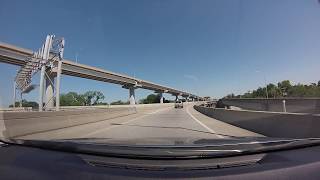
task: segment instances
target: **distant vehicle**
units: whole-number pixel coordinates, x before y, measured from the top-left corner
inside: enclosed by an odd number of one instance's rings
[[[181,101],[176,101],[175,104],[175,106],[173,107],[178,108],[183,108],[183,102]]]

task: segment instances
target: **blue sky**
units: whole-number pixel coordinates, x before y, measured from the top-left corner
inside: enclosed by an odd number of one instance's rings
[[[316,0],[134,0],[94,1],[48,1],[44,0],[32,1],[0,0],[0,41],[35,50],[43,43],[46,35],[51,33],[66,38],[65,58],[74,60],[77,54],[79,62],[158,83],[205,96],[221,97],[229,93],[243,93],[247,91],[264,85],[264,75],[268,82],[277,82],[281,80],[288,79],[296,83],[308,83],[320,80],[320,3]],[[128,91],[116,85],[63,76],[62,83],[62,92],[74,91],[79,92],[84,92],[91,89],[102,91],[106,96],[106,101],[123,100],[128,99]],[[12,81],[18,68],[11,65],[0,64],[0,101],[1,106],[7,106],[12,99]],[[141,98],[153,92],[137,89],[137,97]],[[37,100],[37,90],[24,97],[31,100]],[[33,81],[36,85],[39,80],[36,76]],[[166,98],[174,98],[167,94]]]

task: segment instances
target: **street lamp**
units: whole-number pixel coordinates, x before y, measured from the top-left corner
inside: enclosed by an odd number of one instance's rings
[[[266,88],[265,91],[266,89],[266,97],[268,100],[268,90],[267,86],[266,77],[264,73],[263,72],[264,80]],[[260,73],[262,71],[256,70],[257,73]]]
[[[265,75],[264,74],[264,78],[266,89],[266,97],[268,100],[268,89]]]

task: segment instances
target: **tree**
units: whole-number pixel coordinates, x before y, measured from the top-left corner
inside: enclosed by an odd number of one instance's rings
[[[255,94],[256,92],[255,97],[263,98],[266,97],[266,92],[265,88],[263,88],[259,87],[255,92]]]
[[[88,91],[84,93],[83,96],[84,102],[86,106],[95,105],[101,102],[99,101],[102,100],[106,97],[103,95],[104,94],[98,91]]]
[[[229,94],[225,97],[228,98],[234,98],[236,96],[232,93],[230,94]]]
[[[303,84],[300,84],[296,85],[292,87],[288,90],[288,96],[293,97],[305,97],[306,95],[306,88]]]
[[[320,81],[317,82],[319,83],[311,83],[308,85],[304,84],[300,84],[292,85],[290,81],[289,80],[285,80],[278,83],[277,82],[277,86],[271,83],[267,85],[268,93],[268,97],[278,98],[283,97],[320,97]],[[240,97],[246,98],[265,98],[266,96],[266,87],[259,87],[258,89],[254,90],[251,92],[249,91],[243,95]],[[235,96],[232,93],[231,95],[227,95],[226,98],[239,98],[240,96],[239,95]]]
[[[93,105],[96,105],[101,103],[100,100],[103,100],[105,98],[104,94],[98,91],[95,91],[95,96],[93,101]]]
[[[148,98],[142,99],[140,101],[141,104],[146,104],[159,103],[160,101],[160,94],[151,94],[146,97]]]
[[[102,101],[105,97],[102,92],[96,91],[88,91],[83,94],[78,94],[75,92],[70,92],[66,94],[61,94],[60,97],[60,105],[63,106],[88,106],[102,104],[101,99]]]
[[[290,81],[289,80],[285,80],[283,81],[278,83],[278,87],[281,91],[283,94],[287,94],[290,90],[292,86]]]
[[[66,94],[61,94],[60,97],[60,105],[63,106],[81,106],[85,105],[85,100],[82,95],[80,95],[75,92],[70,92]]]
[[[253,91],[252,93],[249,91],[247,92],[240,97],[245,98],[252,98],[253,96]]]
[[[32,101],[28,101],[24,99],[22,101],[22,107],[32,107],[32,109],[37,109],[39,106],[37,102]],[[15,107],[19,107],[20,106],[20,102],[15,102]],[[13,105],[9,105],[9,107],[13,107]]]
[[[271,83],[267,85],[268,93],[268,97],[272,97],[274,98],[279,97],[281,96],[281,92],[279,88],[275,85]]]
[[[110,105],[125,105],[129,104],[129,101],[125,102],[124,102],[120,100],[112,102],[111,101]]]

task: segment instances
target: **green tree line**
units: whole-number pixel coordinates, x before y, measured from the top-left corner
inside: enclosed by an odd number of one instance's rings
[[[39,106],[37,102],[32,101],[28,101],[24,99],[20,102],[16,102],[15,103],[15,107],[20,107],[20,103],[22,103],[21,106],[22,107],[32,107],[33,109],[37,109]],[[10,106],[9,104],[9,107],[13,107],[12,103]]]
[[[99,91],[88,91],[82,94],[79,94],[75,92],[69,92],[65,94],[61,94],[60,97],[60,105],[63,106],[85,106],[100,105],[104,105],[108,103],[105,103],[101,102],[105,97],[103,93]]]
[[[139,103],[142,104],[147,104],[158,103],[160,102],[160,98],[161,98],[160,94],[150,94],[145,98],[140,100]],[[172,101],[167,100],[164,98],[163,102],[166,103],[168,103]]]
[[[279,82],[276,84],[269,83],[267,86],[261,87],[255,90],[249,91],[248,92],[241,95],[234,95],[233,93],[226,96],[225,98],[265,98],[267,97],[272,98],[293,97],[320,97],[320,81],[316,82],[318,83],[304,84],[299,83],[297,84],[292,84],[289,80],[286,80]]]
[[[71,92],[64,94],[60,95],[60,105],[63,106],[82,106],[101,105],[107,105],[107,103],[100,102],[105,98],[104,94],[98,91],[88,91],[83,94],[79,94],[75,92]],[[140,100],[139,103],[142,104],[146,104],[159,103],[160,101],[160,95],[158,94],[150,94],[145,98]],[[124,105],[129,104],[129,101],[123,101],[119,100],[117,101],[111,102],[110,105]],[[171,102],[169,101],[164,99],[165,104],[166,103]]]
[[[86,93],[80,94],[75,92],[71,92],[65,93],[60,95],[60,105],[63,106],[83,106],[102,105],[108,105],[108,103],[104,102],[101,101],[105,99],[105,98],[104,94],[102,92],[98,91],[87,91]],[[160,94],[150,94],[145,98],[140,100],[139,103],[142,104],[146,104],[159,103],[160,101]],[[35,109],[39,107],[38,102],[28,101],[24,99],[23,101],[22,99],[22,107],[31,107]],[[129,101],[123,101],[119,100],[117,101],[111,102],[110,105],[124,105],[129,104]],[[16,102],[14,106],[19,107],[20,106],[20,102]],[[168,103],[172,101],[166,100],[164,98],[164,103]],[[8,106],[13,108],[13,105]]]

